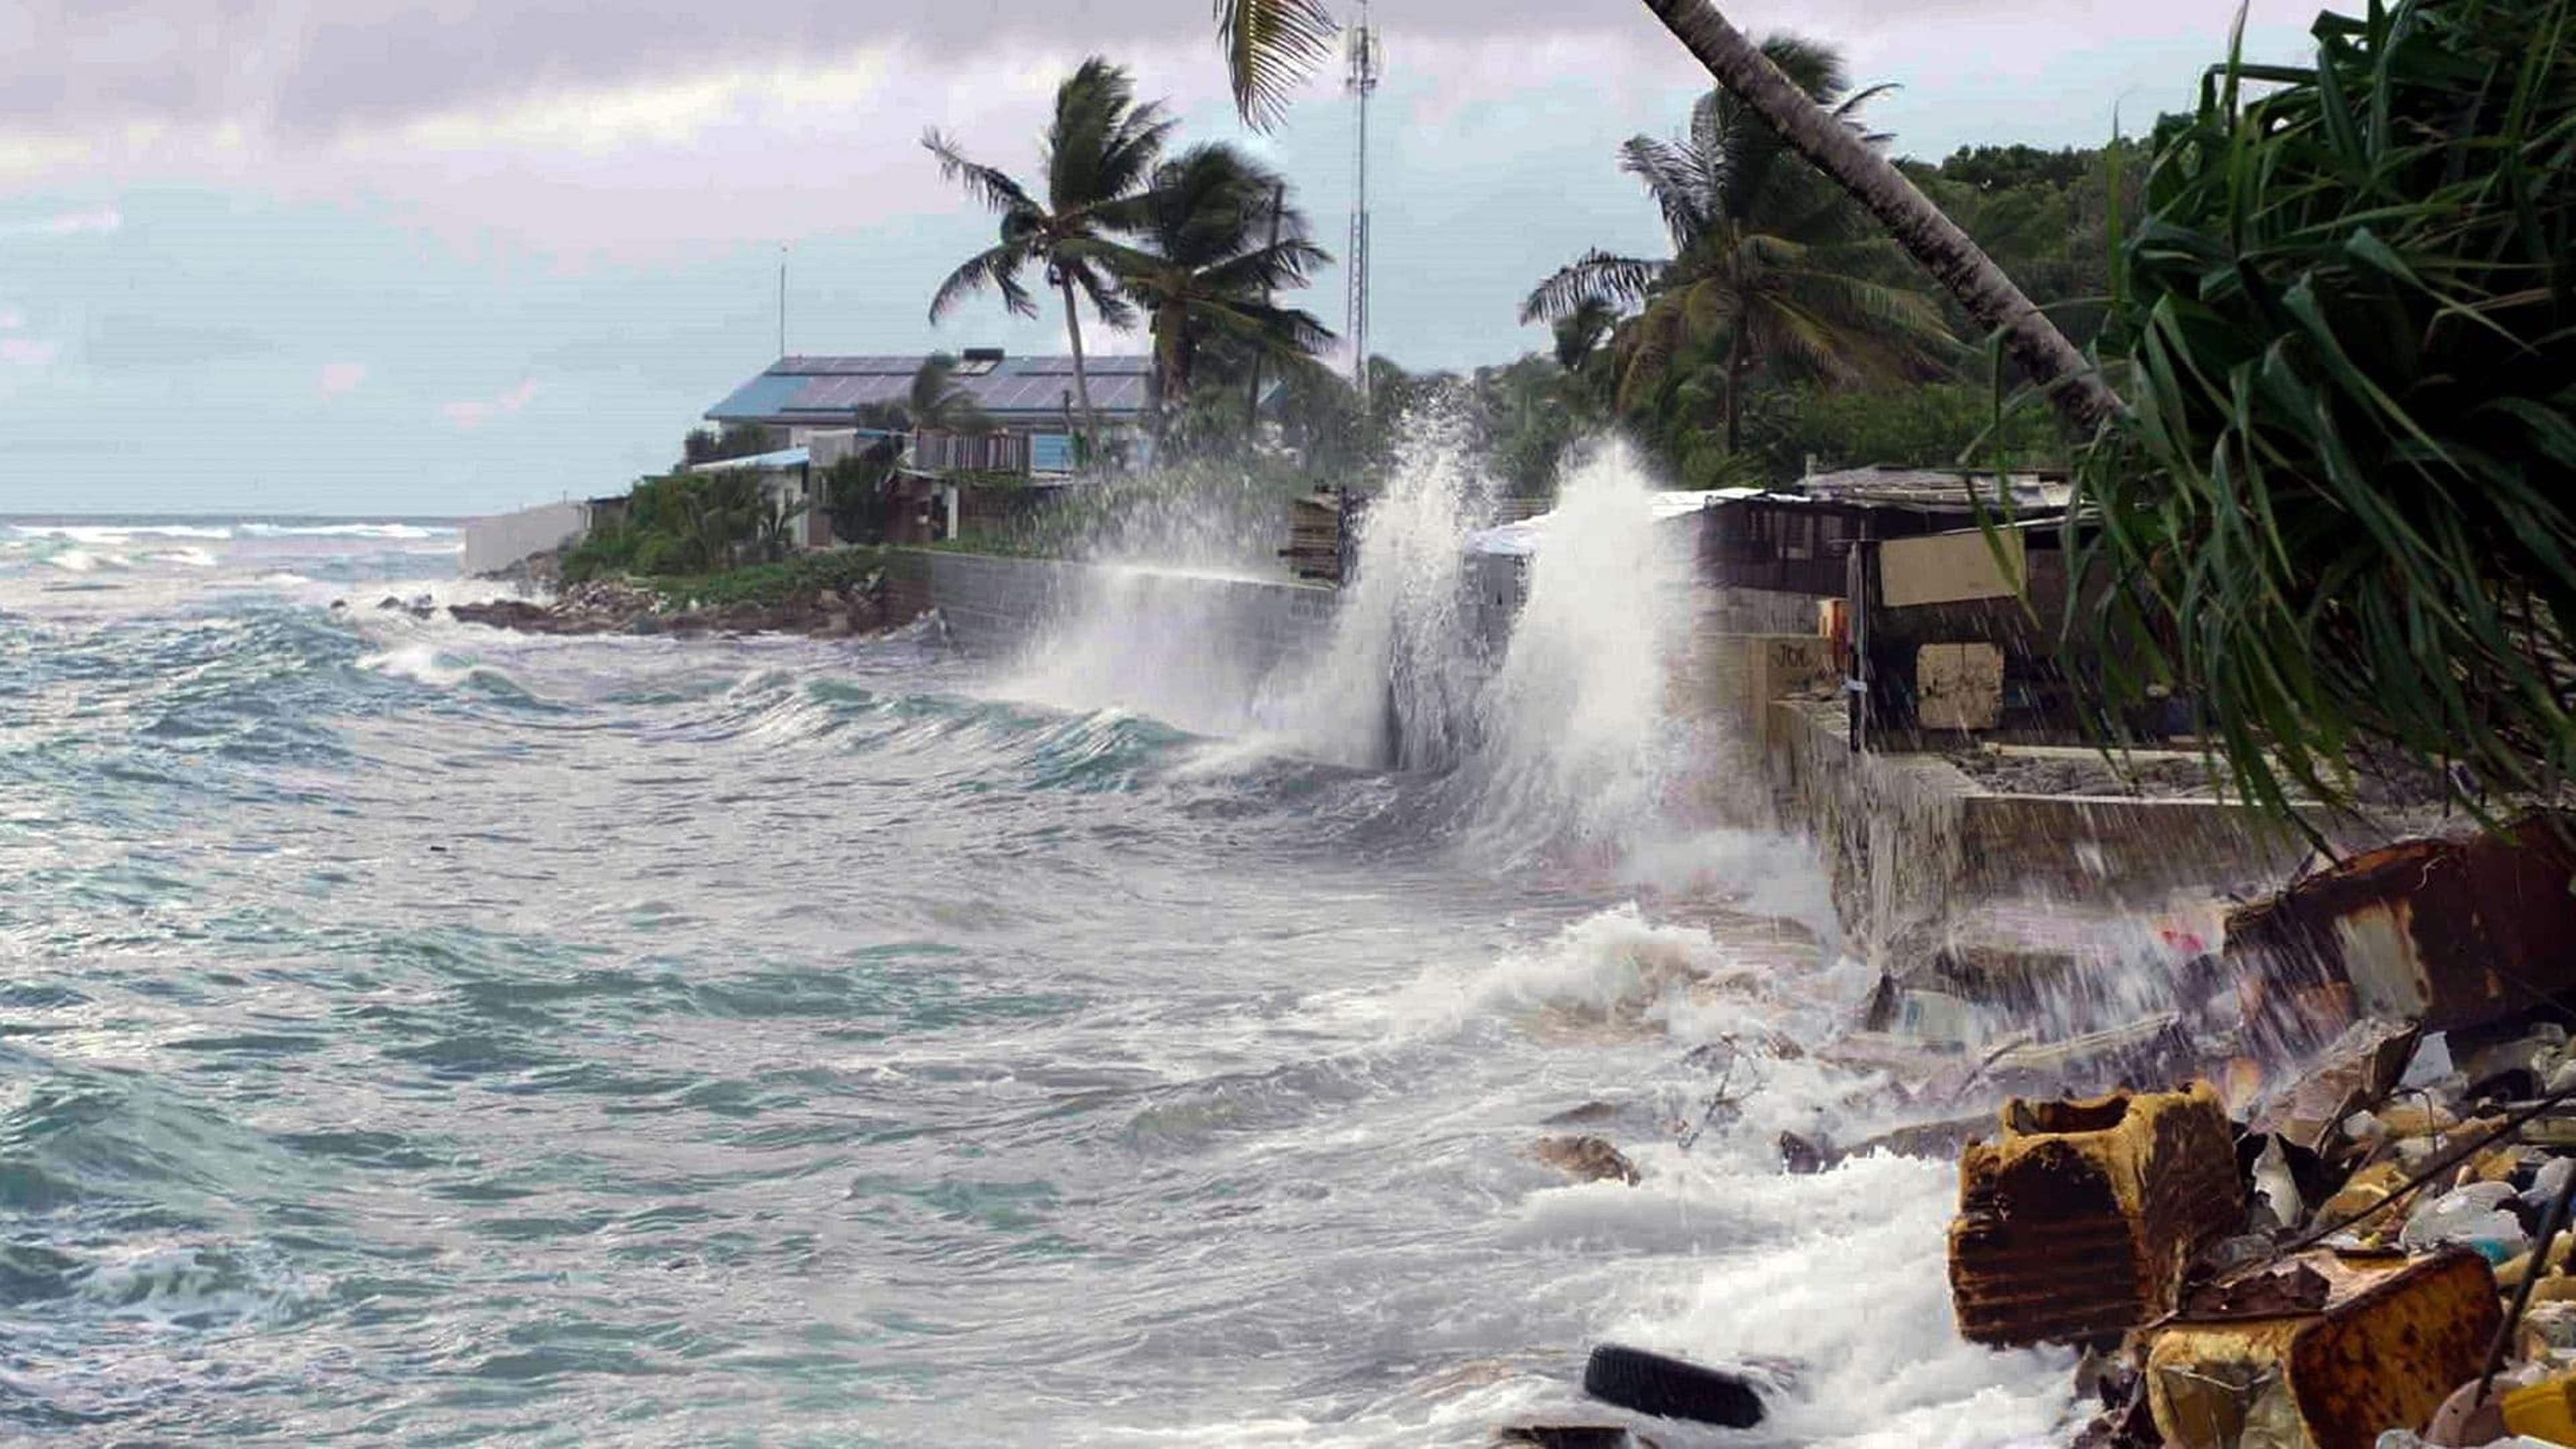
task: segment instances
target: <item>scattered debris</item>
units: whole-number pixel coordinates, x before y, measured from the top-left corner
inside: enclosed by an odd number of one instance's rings
[[[1794,1175],[1810,1175],[1824,1170],[1834,1159],[1830,1144],[1810,1140],[1795,1133],[1783,1130],[1779,1135],[1777,1143],[1785,1172]]]
[[[2278,1314],[2203,1321],[2177,1319],[2154,1330],[2146,1351],[2146,1373],[2155,1423],[2169,1441],[2186,1449],[2236,1449],[2243,1444],[2317,1447],[2370,1444],[2383,1429],[2424,1424],[2456,1386],[2476,1375],[2501,1320],[2489,1265],[2474,1253],[2456,1250],[2414,1260],[2398,1254],[2323,1252],[2304,1254],[2292,1265],[2325,1285],[2324,1297],[2310,1307],[2286,1301]],[[2291,1291],[2298,1303],[2314,1294],[2301,1286]]]
[[[1968,1144],[1993,1133],[1996,1119],[1992,1113],[1982,1112],[1971,1115],[1910,1125],[1892,1129],[1854,1145],[1840,1155],[1847,1157],[1862,1156],[1882,1151],[1894,1156],[1922,1158],[1956,1158]]]
[[[1696,1421],[1737,1428],[1756,1427],[1765,1417],[1764,1403],[1748,1377],[1629,1347],[1602,1345],[1593,1349],[1585,1370],[1584,1391],[1595,1398],[1645,1414]]]
[[[2001,1141],[1971,1145],[1961,1157],[1961,1209],[1949,1232],[1954,1313],[1963,1337],[1997,1346],[2110,1337],[2171,1311],[2194,1252],[2242,1223],[2245,1205],[2228,1121],[2212,1088],[2197,1082],[2183,1092],[2106,1096],[2082,1102],[2011,1100],[2003,1110]]]
[[[1546,1125],[1580,1125],[1610,1120],[1617,1115],[1618,1109],[1613,1103],[1593,1099],[1568,1110],[1553,1114],[1543,1120]]]
[[[1613,1425],[1514,1425],[1498,1430],[1493,1441],[1496,1445],[1528,1445],[1548,1449],[1655,1449],[1655,1441],[1634,1435],[1625,1427]]]
[[[2420,1035],[2416,1029],[2374,1020],[2355,1023],[2320,1054],[2318,1066],[2303,1074],[2296,1087],[2257,1120],[2257,1130],[2273,1133],[2314,1152],[2330,1154],[2342,1122],[2356,1112],[2387,1099],[2414,1056]]]
[[[1995,1055],[1985,1064],[1983,1076],[1998,1091],[2024,1092],[2086,1089],[2099,1091],[2127,1082],[2165,1082],[2187,1078],[2199,1064],[2202,1053],[2182,1025],[2178,1013],[2158,1013],[2123,1026],[2083,1034],[2055,1042],[2014,1046]]]
[[[1553,1136],[1540,1138],[1529,1151],[1532,1157],[1565,1173],[1578,1182],[1617,1180],[1632,1186],[1641,1181],[1641,1174],[1632,1162],[1607,1140],[1596,1136]]]
[[[2502,831],[2460,839],[2416,839],[2365,853],[2299,881],[2273,898],[2240,909],[2228,918],[2224,957],[2239,973],[2246,1015],[2273,1042],[2294,1048],[2361,1016],[2415,1022],[2432,1032],[2486,1025],[2539,1005],[2576,984],[2576,815],[2542,813],[2525,817]]]

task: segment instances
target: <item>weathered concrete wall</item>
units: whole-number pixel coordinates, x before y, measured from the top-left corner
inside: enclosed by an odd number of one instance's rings
[[[581,502],[565,502],[531,508],[508,514],[471,520],[464,527],[460,572],[472,576],[499,571],[530,556],[575,543],[589,531],[589,506]]]
[[[1773,729],[1764,758],[1780,826],[1810,834],[1822,858],[1844,926],[1865,946],[1881,950],[1929,927],[1948,926],[1997,903],[2063,902],[2090,910],[2161,905],[2177,894],[2268,887],[2296,868],[2304,850],[2248,807],[2194,799],[2012,795],[1991,792],[1945,761],[1933,756],[1851,752],[1842,711],[1831,705],[1782,700],[1771,705]]]

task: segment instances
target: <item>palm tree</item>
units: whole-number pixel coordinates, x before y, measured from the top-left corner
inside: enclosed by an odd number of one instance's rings
[[[1044,266],[1048,285],[1061,293],[1074,363],[1075,390],[1087,430],[1096,437],[1098,425],[1089,394],[1076,292],[1114,329],[1132,325],[1135,312],[1117,293],[1115,280],[1092,260],[1064,249],[1097,236],[1099,209],[1131,196],[1145,184],[1175,124],[1157,103],[1136,104],[1127,70],[1094,55],[1057,89],[1053,118],[1041,145],[1046,180],[1043,202],[1006,172],[970,161],[934,128],[922,142],[939,159],[943,178],[958,180],[1000,215],[998,243],[961,264],[935,291],[928,314],[936,323],[962,299],[992,285],[1013,313],[1034,318],[1037,307],[1018,277],[1032,262]]]
[[[1716,335],[1726,339],[1722,384],[1726,451],[1740,450],[1744,396],[1755,372],[1787,373],[1839,384],[1904,375],[1925,368],[1949,340],[1929,297],[1883,280],[1896,254],[1847,200],[1789,151],[1777,132],[1728,92],[1712,91],[1695,104],[1688,133],[1673,144],[1639,135],[1622,146],[1621,167],[1642,180],[1663,216],[1675,253],[1664,261],[1592,251],[1543,282],[1523,305],[1522,320],[1568,320],[1599,304],[1640,310],[1620,324],[1615,340],[1616,404],[1631,407],[1665,376],[1686,344]],[[1847,129],[1875,90],[1853,94],[1832,49],[1793,37],[1773,37],[1764,52]]]
[[[754,519],[754,538],[760,558],[765,562],[777,562],[784,559],[795,545],[794,524],[808,512],[808,504],[803,502],[790,503],[783,493],[764,489]]]
[[[1285,181],[1228,144],[1198,145],[1157,167],[1147,191],[1102,213],[1105,227],[1131,236],[1133,244],[1100,239],[1068,244],[1072,256],[1102,264],[1149,317],[1154,339],[1159,405],[1166,414],[1185,403],[1201,343],[1216,341],[1238,356],[1302,359],[1331,346],[1334,335],[1307,311],[1278,306],[1271,297],[1277,289],[1302,287],[1329,255],[1311,241],[1305,214],[1287,203]]]
[[[1552,330],[1554,356],[1560,367],[1569,373],[1578,372],[1590,359],[1596,350],[1611,334],[1619,318],[1617,308],[1604,298],[1590,298],[1578,304],[1564,315],[1555,319]]]
[[[2087,435],[2123,407],[2087,359],[1972,240],[1912,184],[1881,151],[1808,94],[1766,53],[1705,0],[1643,0],[1645,4],[1735,98],[1760,117],[1794,150],[1882,222],[1896,241],[1958,299],[1979,325],[2001,334],[2004,345],[2070,422]]]
[[[2068,421],[2087,434],[2124,406],[2086,358],[1988,256],[1879,152],[1806,94],[1707,0],[1644,0],[1645,4],[1726,89],[1771,125],[1795,150],[1878,219],[1905,250],[1960,302],[1977,324],[2001,335],[2006,348]],[[1329,53],[1334,24],[1319,0],[1215,0],[1216,35],[1226,54],[1234,97],[1246,121],[1265,128],[1278,119],[1290,91]]]
[[[958,358],[948,353],[933,353],[917,368],[904,400],[865,404],[856,411],[860,426],[900,432],[918,429],[966,434],[989,433],[993,424],[971,391],[955,379]]]

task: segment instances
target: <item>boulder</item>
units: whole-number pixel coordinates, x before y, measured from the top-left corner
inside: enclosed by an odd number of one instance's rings
[[[1631,1161],[1605,1139],[1595,1136],[1543,1136],[1528,1152],[1536,1160],[1556,1168],[1578,1182],[1616,1180],[1632,1186],[1641,1181],[1641,1174]]]

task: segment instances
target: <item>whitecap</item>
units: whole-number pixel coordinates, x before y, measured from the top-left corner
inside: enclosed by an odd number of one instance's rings
[[[425,642],[413,642],[362,657],[356,664],[362,670],[444,688],[453,687],[472,677],[476,666],[456,663],[441,655],[433,645]]]
[[[431,528],[397,522],[350,522],[344,523],[301,525],[285,525],[265,523],[246,523],[240,526],[243,533],[257,537],[339,537],[405,540],[424,540],[459,532],[452,528]]]

